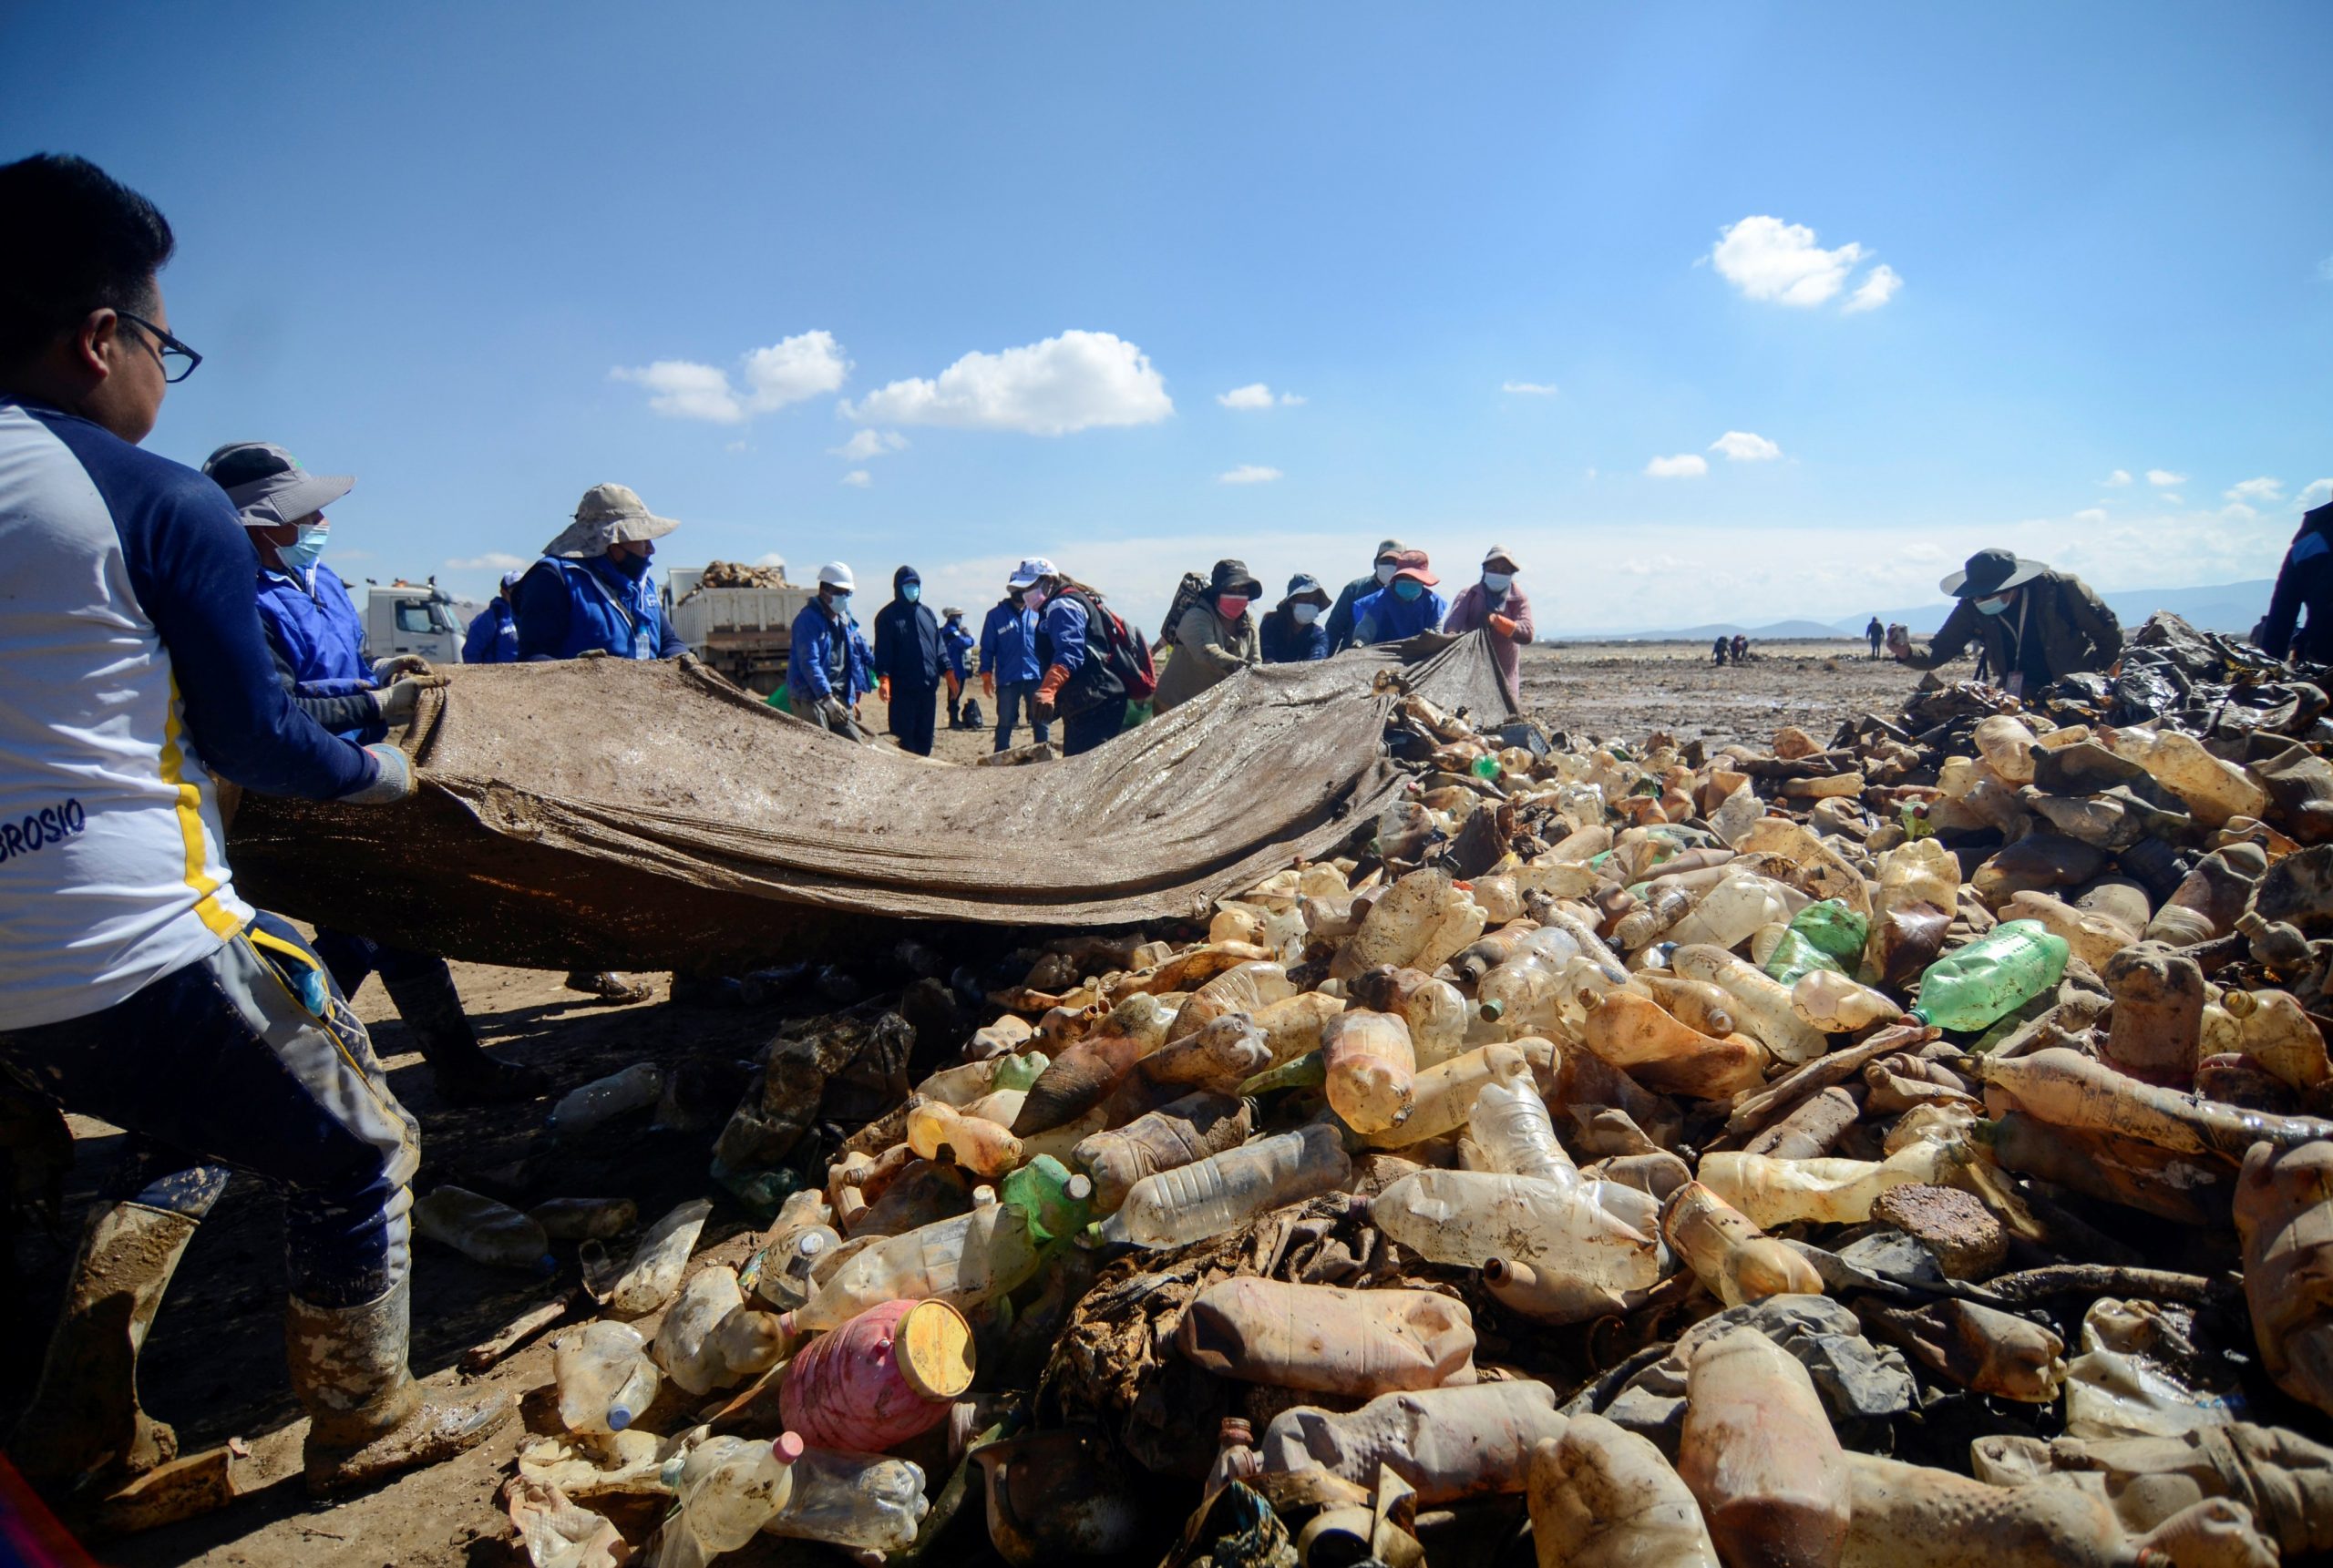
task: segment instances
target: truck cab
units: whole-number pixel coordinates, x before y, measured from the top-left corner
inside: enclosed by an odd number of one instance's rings
[[[452,598],[443,589],[430,584],[400,584],[369,586],[365,612],[365,642],[370,655],[376,659],[396,654],[414,653],[438,663],[459,663],[464,627],[454,613]]]

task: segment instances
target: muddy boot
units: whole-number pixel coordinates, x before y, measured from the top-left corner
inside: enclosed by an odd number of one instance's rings
[[[177,1264],[197,1227],[197,1219],[163,1210],[124,1202],[97,1212],[88,1224],[60,1319],[51,1337],[34,1399],[7,1442],[8,1454],[22,1472],[36,1482],[64,1483],[101,1469],[126,1481],[177,1457],[177,1441],[171,1428],[149,1418],[139,1405],[136,1384],[137,1358]]]
[[[552,1081],[544,1071],[495,1059],[483,1050],[448,974],[441,966],[427,973],[391,981],[384,975],[383,985],[430,1069],[441,1098],[455,1105],[509,1103],[541,1098],[550,1091]]]
[[[609,971],[585,971],[570,970],[566,980],[567,989],[615,1003],[630,1003],[646,1000],[652,993],[650,986],[644,981],[634,981],[622,975]]]
[[[303,1452],[308,1490],[314,1496],[366,1484],[404,1471],[433,1465],[474,1448],[505,1425],[516,1409],[508,1395],[498,1391],[464,1400],[426,1394],[406,1369],[412,1289],[407,1279],[374,1302],[349,1308],[323,1308],[293,1299],[288,1303],[286,1337],[293,1389],[312,1420]]]

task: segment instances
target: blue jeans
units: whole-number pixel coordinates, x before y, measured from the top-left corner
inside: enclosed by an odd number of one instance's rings
[[[1023,711],[1028,711],[1033,742],[1044,743],[1050,739],[1050,725],[1036,721],[1033,715],[1033,700],[1038,682],[1000,682],[997,685],[998,713],[993,750],[1001,752],[1011,748],[1011,733]]]
[[[1123,732],[1129,701],[1122,696],[1064,719],[1064,756],[1076,756],[1090,751]]]
[[[313,951],[286,922],[264,913],[211,956],[153,981],[127,999],[95,1014],[0,1035],[0,1061],[70,1110],[99,1117],[135,1134],[125,1179],[108,1184],[108,1194],[200,1219],[223,1189],[227,1168],[248,1171],[284,1194],[287,1266],[293,1296],[308,1305],[336,1309],[377,1300],[409,1272],[409,1184],[418,1165],[419,1129],[391,1092],[366,1034]],[[296,994],[302,989],[322,1005],[313,1011]]]

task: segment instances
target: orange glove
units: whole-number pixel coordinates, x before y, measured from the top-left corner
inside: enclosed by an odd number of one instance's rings
[[[996,687],[993,671],[982,672],[980,677],[981,685],[984,696],[992,701],[996,698]]]
[[[1516,640],[1518,630],[1518,623],[1513,619],[1503,614],[1492,613],[1487,619],[1489,628],[1501,637],[1510,640]]]
[[[888,705],[891,700],[891,682],[888,676],[879,677],[878,693],[881,701]]]
[[[1049,716],[1054,711],[1057,693],[1069,678],[1070,671],[1064,666],[1056,664],[1049,668],[1033,700],[1033,711]]]

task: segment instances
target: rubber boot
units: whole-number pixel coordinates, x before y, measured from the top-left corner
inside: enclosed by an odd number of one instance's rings
[[[507,1423],[516,1409],[509,1395],[497,1390],[466,1401],[427,1396],[406,1368],[412,1291],[409,1277],[375,1301],[349,1308],[324,1308],[292,1298],[287,1308],[287,1353],[293,1391],[311,1419],[303,1453],[309,1493],[321,1496],[443,1461],[478,1445]]]
[[[394,980],[383,976],[384,987],[429,1067],[441,1097],[454,1105],[509,1103],[540,1098],[549,1092],[552,1081],[544,1071],[495,1059],[483,1050],[447,972],[440,966],[422,974]]]
[[[612,971],[586,971],[578,969],[570,971],[566,980],[567,989],[615,1003],[630,1003],[646,1000],[652,993],[647,982],[635,981]]]
[[[136,1379],[138,1358],[170,1280],[199,1223],[194,1217],[124,1202],[97,1212],[88,1223],[59,1322],[52,1336],[34,1397],[7,1443],[9,1456],[23,1473],[36,1481],[66,1482],[100,1470],[126,1481],[177,1457],[177,1438],[170,1427],[149,1417],[139,1405]]]

